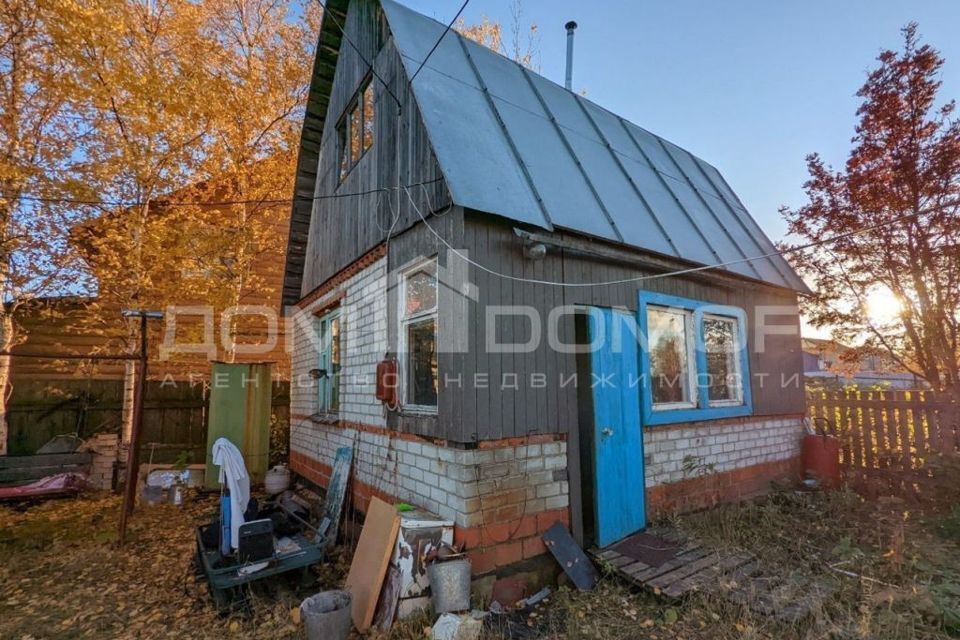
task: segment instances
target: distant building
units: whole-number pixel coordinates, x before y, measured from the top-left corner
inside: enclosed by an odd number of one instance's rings
[[[879,386],[894,389],[913,389],[926,387],[926,383],[912,373],[906,371],[891,359],[879,354],[865,356],[856,360],[843,358],[845,354],[852,351],[851,347],[833,340],[817,338],[802,338],[804,375],[809,379],[818,379],[823,383],[833,382],[837,384],[867,387]]]

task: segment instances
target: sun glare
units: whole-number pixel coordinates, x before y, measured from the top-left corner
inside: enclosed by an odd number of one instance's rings
[[[886,324],[895,321],[902,310],[902,304],[892,292],[885,288],[883,289],[875,289],[868,294],[866,304],[868,314],[872,321],[881,324]]]

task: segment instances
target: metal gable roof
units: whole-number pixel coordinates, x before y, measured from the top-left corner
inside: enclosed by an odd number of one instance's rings
[[[777,251],[717,170],[701,159],[473,41],[450,30],[413,82],[413,90],[437,159],[456,204],[548,229],[563,228],[701,264],[729,263],[727,271],[805,293],[810,289],[780,255],[748,260]],[[446,26],[390,0],[381,0],[390,28],[409,75],[413,74],[444,31]]]

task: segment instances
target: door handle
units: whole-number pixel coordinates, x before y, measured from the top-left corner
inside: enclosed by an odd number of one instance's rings
[[[612,436],[614,432],[612,428],[606,427],[605,427],[601,429],[601,434],[603,437],[607,437]]]

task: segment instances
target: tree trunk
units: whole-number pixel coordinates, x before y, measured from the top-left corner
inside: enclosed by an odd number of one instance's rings
[[[7,404],[9,397],[11,362],[11,357],[3,354],[0,358],[0,455],[8,455],[8,437]],[[11,349],[14,341],[14,326],[12,316],[4,311],[0,316],[0,348],[5,354]]]
[[[121,433],[121,442],[123,446],[129,446],[132,437],[134,396],[136,385],[137,364],[133,361],[125,361],[124,366],[124,372],[122,398]]]

